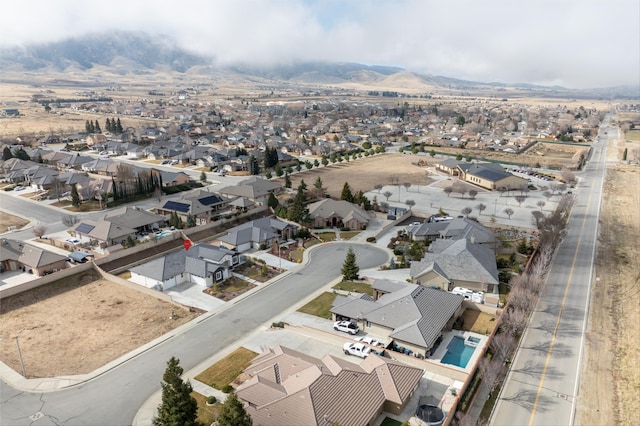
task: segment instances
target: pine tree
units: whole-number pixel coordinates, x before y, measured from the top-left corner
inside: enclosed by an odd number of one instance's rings
[[[275,210],[276,208],[279,204],[279,202],[277,198],[272,191],[271,193],[270,191],[268,201],[267,200],[267,205],[271,208]]]
[[[195,227],[196,225],[196,220],[194,216],[192,214],[188,214],[186,223],[186,227],[188,228]]]
[[[97,119],[95,121],[95,133],[102,133],[102,131],[100,127],[100,125]]]
[[[217,420],[219,426],[250,426],[253,424],[250,416],[246,411],[242,403],[234,392],[231,392],[227,397],[218,417]]]
[[[352,248],[350,247],[347,254],[341,270],[342,275],[343,275],[343,281],[347,281],[358,280],[359,268],[356,261],[356,256]]]
[[[200,176],[200,180],[203,184],[204,183],[207,181],[207,177],[205,171],[202,171]]]
[[[177,358],[173,357],[168,361],[161,385],[162,389],[162,401],[158,408],[158,414],[153,419],[153,426],[172,426],[176,425],[193,426],[198,426],[201,424],[197,422],[197,402],[191,395],[192,387],[189,381],[183,381],[181,377],[183,370],[180,366]]]
[[[249,166],[249,171],[251,175],[258,175],[259,173],[259,164],[255,156],[251,155],[248,160]]]
[[[107,132],[113,132],[113,130],[110,119],[108,117],[105,121],[105,127]]]
[[[349,185],[348,182],[345,182],[342,191],[341,196],[341,200],[344,200],[349,202],[353,202],[354,198]]]
[[[121,134],[123,133],[123,128],[120,119],[118,118],[115,124],[115,129],[116,133]],[[113,125],[113,120],[112,123]]]
[[[284,184],[285,182],[285,188],[291,188],[292,182],[291,184],[291,180],[289,176],[289,173],[285,173]]]
[[[79,207],[81,203],[79,194],[77,188],[76,184],[73,184],[71,191],[72,205],[75,207]]]
[[[5,146],[3,150],[3,160],[5,161],[10,159],[13,158],[13,155],[9,147],[7,146]]]
[[[309,211],[306,205],[306,197],[304,193],[304,189],[302,185],[300,185],[297,190],[296,196],[294,198],[292,206],[288,213],[288,219],[295,222],[303,224],[309,222]]]

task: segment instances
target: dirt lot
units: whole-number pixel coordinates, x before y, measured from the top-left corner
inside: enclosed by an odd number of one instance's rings
[[[300,173],[291,176],[292,188],[297,188],[302,178],[311,190],[318,176],[322,179],[323,185],[332,197],[340,198],[344,183],[348,182],[353,193],[361,190],[364,192],[373,190],[375,184],[390,185],[390,176],[397,176],[399,184],[410,182],[415,185],[426,185],[432,182],[426,173],[424,165],[420,168],[417,164],[418,160],[426,158],[403,154],[384,154],[356,160],[314,169]],[[384,201],[382,194],[377,201]],[[279,183],[283,184],[284,179],[280,178]],[[410,187],[410,191],[416,190]]]
[[[0,211],[0,233],[7,231],[8,227],[12,226],[16,226],[16,229],[19,229],[29,223],[29,221],[18,216],[12,215],[5,212]]]
[[[17,336],[28,378],[49,377],[87,373],[187,322],[197,315],[183,308],[118,284],[101,279],[95,272],[88,272],[75,279],[55,283],[2,300],[0,311],[0,359],[16,371],[21,371],[15,337]]]
[[[596,270],[597,279],[592,288],[589,324],[587,332],[580,392],[577,407],[576,424],[593,425],[618,424],[636,424],[640,413],[640,313],[640,265],[638,261],[640,257],[640,210],[640,168],[635,166],[612,164],[608,169],[605,185],[605,198],[603,202]],[[624,146],[630,147],[640,145],[621,142],[616,146],[609,146],[608,154],[612,160],[619,159]]]

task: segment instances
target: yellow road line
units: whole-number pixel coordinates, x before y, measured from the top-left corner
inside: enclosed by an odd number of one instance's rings
[[[575,264],[577,260],[578,253],[581,243],[582,233],[580,233],[577,243],[569,275],[562,300],[554,329],[545,361],[544,366],[530,417],[528,425],[532,426],[534,421],[535,416],[540,397],[543,387],[544,381],[556,338],[558,329],[570,286]],[[589,197],[585,209],[585,214],[580,228],[583,229],[586,222],[587,214],[586,214],[591,201],[592,192],[590,186],[589,191]]]

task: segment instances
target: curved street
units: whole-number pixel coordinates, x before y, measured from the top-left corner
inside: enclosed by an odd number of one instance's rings
[[[51,392],[31,392],[15,389],[6,383],[0,383],[0,423],[7,426],[20,425],[130,425],[140,406],[159,389],[162,376],[168,359],[172,356],[178,357],[185,371],[190,370],[214,354],[244,337],[339,276],[341,267],[349,247],[353,247],[360,269],[372,268],[389,261],[389,254],[384,250],[369,244],[334,242],[310,248],[305,264],[293,269],[269,285],[259,288],[248,296],[236,302],[229,302],[220,310],[195,319],[185,331],[169,333],[164,341],[141,353],[132,353],[130,359],[90,380],[72,387]]]

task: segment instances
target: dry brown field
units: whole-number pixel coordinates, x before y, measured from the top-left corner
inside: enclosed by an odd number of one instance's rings
[[[29,223],[29,221],[18,216],[12,215],[6,212],[0,211],[0,233],[3,233],[7,231],[10,226],[16,226],[16,230],[21,228]]]
[[[125,286],[102,279],[96,279],[97,273],[93,272],[63,283],[52,284],[4,299],[0,307],[0,360],[18,372],[22,372],[16,341],[17,336],[28,378],[63,376],[88,373],[193,319],[197,315],[178,305],[167,302]]]
[[[640,305],[640,261],[640,166],[618,164],[625,146],[630,148],[640,146],[640,142],[629,143],[621,140],[614,146],[610,145],[608,151],[609,163],[605,184],[596,263],[595,280],[592,290],[588,326],[585,343],[580,390],[577,405],[576,425],[636,424],[640,414]]]

